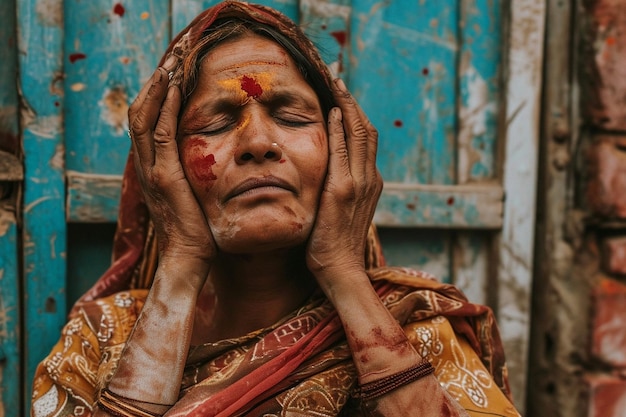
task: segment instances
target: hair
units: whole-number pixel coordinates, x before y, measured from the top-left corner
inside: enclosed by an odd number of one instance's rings
[[[335,106],[333,95],[329,85],[329,81],[304,54],[297,43],[271,26],[263,23],[238,17],[219,18],[208,28],[204,31],[198,43],[192,47],[189,53],[182,63],[182,73],[181,88],[184,102],[197,86],[199,69],[204,59],[211,51],[224,42],[241,38],[247,34],[255,34],[270,39],[282,47],[291,57],[305,80],[312,88],[316,92],[324,118],[326,119],[331,108]]]

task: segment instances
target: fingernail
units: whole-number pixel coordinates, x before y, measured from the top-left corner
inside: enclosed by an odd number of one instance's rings
[[[342,114],[341,110],[337,107],[333,107],[335,108],[331,109],[332,115],[332,117],[340,121],[342,120]]]
[[[340,90],[345,91],[347,90],[346,86],[344,82],[341,78],[337,78],[334,80],[336,85]]]
[[[178,58],[174,55],[169,55],[169,56],[166,60],[162,66],[168,71],[171,71],[175,66],[178,60]]]

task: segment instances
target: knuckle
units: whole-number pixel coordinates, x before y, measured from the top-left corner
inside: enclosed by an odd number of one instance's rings
[[[367,135],[367,131],[366,129],[360,121],[356,121],[352,123],[351,127],[351,131],[354,136],[361,137],[366,137]]]
[[[157,141],[161,141],[166,140],[171,138],[173,133],[171,127],[158,124],[160,125],[157,125],[154,131],[154,139]]]

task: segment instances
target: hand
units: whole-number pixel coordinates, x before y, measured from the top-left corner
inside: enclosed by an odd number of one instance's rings
[[[337,272],[354,271],[354,267],[364,272],[365,244],[369,227],[382,189],[382,178],[376,167],[376,158],[378,133],[354,98],[347,90],[343,82],[339,79],[334,81],[333,92],[338,108],[333,108],[329,115],[329,159],[327,176],[321,196],[317,217],[307,248],[307,265],[324,289]]]
[[[180,161],[176,139],[178,118],[181,105],[181,93],[177,85],[169,86],[168,71],[173,70],[176,64],[175,59],[171,58],[162,66],[158,68],[140,92],[128,112],[135,168],[155,227],[160,258],[172,256],[178,259],[192,259],[210,263],[216,252],[215,243],[204,214],[192,191]]]

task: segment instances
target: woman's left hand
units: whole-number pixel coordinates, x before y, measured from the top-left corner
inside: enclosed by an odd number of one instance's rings
[[[365,271],[365,244],[367,235],[382,188],[382,178],[376,167],[376,158],[378,139],[378,133],[354,98],[347,89],[342,80],[336,79],[333,86],[334,97],[338,106],[330,111],[328,123],[329,141],[329,157],[328,170],[321,196],[316,221],[307,248],[307,265],[324,289],[331,284],[331,277],[353,276],[347,272],[356,270]]]

